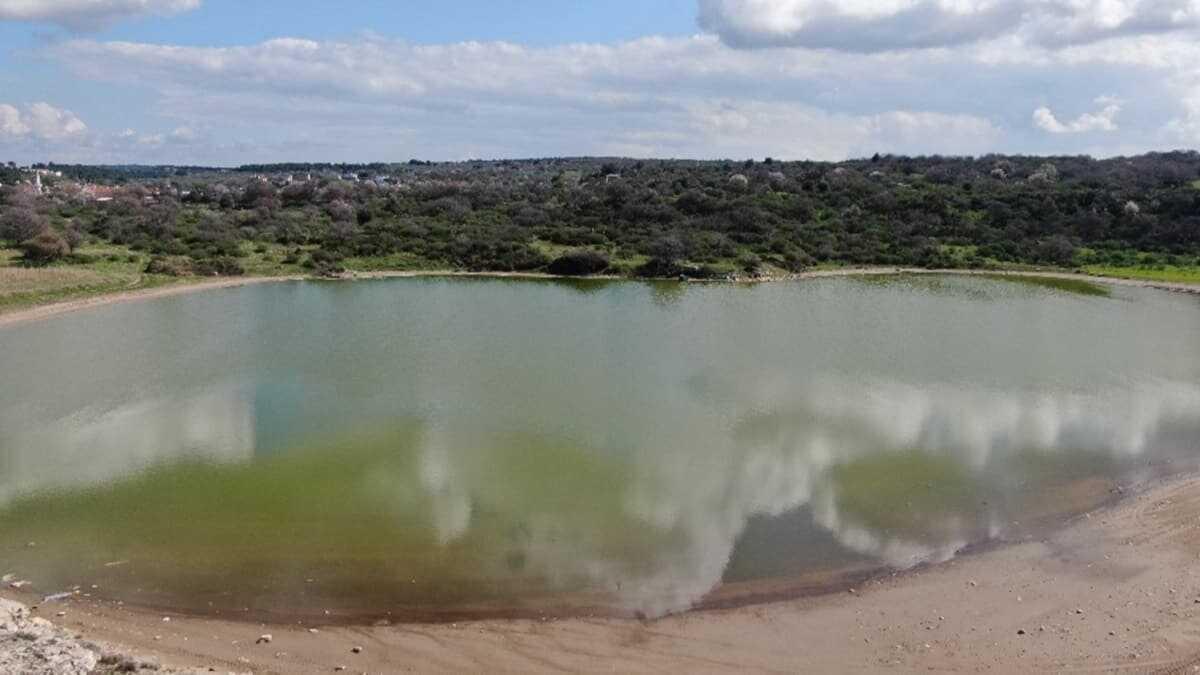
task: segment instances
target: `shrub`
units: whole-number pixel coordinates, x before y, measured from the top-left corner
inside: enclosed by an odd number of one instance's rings
[[[157,256],[151,258],[144,271],[149,274],[158,274],[172,276],[186,276],[192,273],[191,265],[186,262],[176,259]]]
[[[323,249],[318,249],[311,252],[308,259],[302,265],[307,268],[316,269],[323,267],[335,266],[343,259],[340,254]]]
[[[20,247],[23,251],[25,262],[36,265],[44,265],[63,258],[70,253],[70,247],[65,239],[60,235],[48,229],[39,233],[33,237],[21,243]]]
[[[5,239],[14,242],[22,242],[31,241],[38,237],[47,226],[46,219],[29,208],[18,207],[5,210],[0,216],[0,239]]]
[[[656,257],[651,259],[636,269],[637,276],[652,278],[662,278],[675,277],[681,275],[682,268],[677,261]]]
[[[749,274],[754,275],[760,271],[762,264],[761,258],[753,253],[747,253],[739,256],[737,263],[739,268],[743,271]]]
[[[552,274],[567,276],[584,276],[601,273],[609,268],[610,262],[607,256],[602,253],[592,250],[583,249],[568,252],[560,256],[551,262],[547,269]]]
[[[194,264],[193,268],[196,274],[207,276],[239,276],[244,274],[244,269],[238,261],[230,257],[216,257],[198,261]]]

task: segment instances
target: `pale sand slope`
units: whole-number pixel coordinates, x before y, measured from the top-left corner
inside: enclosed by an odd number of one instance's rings
[[[0,313],[0,327],[13,324],[49,318],[70,312],[128,301],[157,298],[210,289],[237,287],[265,282],[294,281],[312,278],[301,276],[220,278],[185,283],[180,285],[113,293],[60,302]],[[887,267],[864,267],[805,272],[774,278],[740,280],[750,283],[855,276],[868,276],[898,274],[931,274],[994,275],[1085,280],[1104,284],[1142,287],[1200,295],[1200,285],[1193,284],[1092,276],[1062,272],[997,271],[981,270],[933,270],[921,268]],[[547,279],[564,278],[540,273],[430,271],[410,271],[350,272],[342,279],[406,278],[428,276],[449,276]],[[597,275],[590,277],[574,277],[571,279],[616,280],[624,277]]]
[[[717,672],[970,672],[974,671],[1195,672],[1200,664],[1200,476],[1166,482],[1072,523],[1046,540],[1020,543],[961,558],[956,561],[867,583],[854,591],[730,610],[695,612],[645,623],[610,619],[573,619],[554,621],[487,621],[452,624],[340,627],[253,624],[174,616],[95,602],[80,596],[36,610],[69,630],[173,667],[203,667],[271,673],[333,672],[341,664],[350,672]],[[254,644],[264,632],[273,635],[270,643]]]

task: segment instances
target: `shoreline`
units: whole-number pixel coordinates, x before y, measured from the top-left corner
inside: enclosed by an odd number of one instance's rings
[[[670,281],[670,279],[644,279],[610,275],[595,275],[583,277],[572,277],[533,272],[473,272],[449,270],[383,270],[379,271],[349,272],[341,276],[327,279],[305,275],[222,277],[153,288],[114,292],[29,307],[0,313],[0,327],[46,319],[72,312],[126,302],[167,297],[188,293],[274,282],[301,281],[348,281],[396,278],[451,277],[594,281]],[[1098,276],[1068,272],[1052,271],[965,269],[934,269],[899,267],[854,267],[809,271],[771,277],[724,280],[690,280],[690,283],[774,283],[815,279],[910,274],[934,275],[999,276],[1077,280],[1117,286],[1136,287],[1200,295],[1200,284],[1194,284]]]
[[[340,665],[354,671],[387,672],[411,668],[424,672],[489,671],[512,672],[615,669],[626,672],[677,671],[838,672],[886,669],[897,672],[984,670],[1089,670],[1155,672],[1200,665],[1200,565],[1200,473],[1149,480],[1115,501],[1073,519],[1051,534],[985,547],[945,562],[874,577],[842,590],[751,605],[690,611],[649,621],[600,617],[491,619],[432,624],[260,623],[184,615],[93,600],[80,594],[40,604],[31,614],[49,618],[61,631],[101,645],[104,653],[137,654],[137,659],[166,667],[285,673],[332,672]],[[38,599],[4,588],[0,597],[27,603]]]

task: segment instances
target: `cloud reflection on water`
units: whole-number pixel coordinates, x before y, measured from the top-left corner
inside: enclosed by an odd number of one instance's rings
[[[623,519],[652,526],[664,534],[660,543],[640,565],[620,564],[577,550],[563,556],[559,547],[538,546],[534,536],[523,552],[528,564],[562,578],[587,577],[595,587],[615,589],[621,605],[656,615],[689,607],[718,585],[747,520],[758,515],[778,516],[803,506],[847,549],[899,568],[948,558],[970,541],[999,534],[1018,505],[996,504],[982,512],[946,513],[919,535],[873,530],[839,503],[839,486],[831,472],[836,466],[882,454],[919,450],[962,466],[973,478],[999,491],[1007,477],[1004,465],[1029,452],[1044,454],[1079,452],[1120,461],[1167,448],[1157,442],[1165,426],[1190,429],[1187,437],[1200,440],[1200,386],[1149,380],[1126,388],[1091,392],[1011,392],[950,385],[915,386],[889,381],[856,381],[825,378],[804,388],[763,386],[757,393],[743,392],[744,410],[730,433],[713,426],[674,427],[651,448],[632,453],[628,485],[595,485],[597,491],[620,489]],[[439,465],[439,482],[431,487],[431,497],[447,501],[437,512],[463,514],[476,487],[456,467],[473,462],[481,454],[477,446],[458,447],[434,433],[425,440],[425,452]],[[535,516],[546,530],[573,531],[580,524],[546,511]],[[457,518],[438,530],[447,541],[463,533],[463,521]],[[489,474],[492,488],[521,482]]]

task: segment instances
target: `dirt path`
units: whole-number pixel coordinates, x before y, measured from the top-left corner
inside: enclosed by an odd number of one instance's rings
[[[361,626],[265,625],[170,615],[92,601],[80,595],[35,609],[65,628],[171,666],[274,673],[323,673],[344,665],[350,672],[665,672],[1052,672],[1191,673],[1200,665],[1200,476],[1170,481],[1077,520],[1047,539],[1019,543],[868,583],[849,592],[727,610],[688,613],[649,622],[583,618],[552,621],[484,621],[437,625]]]

